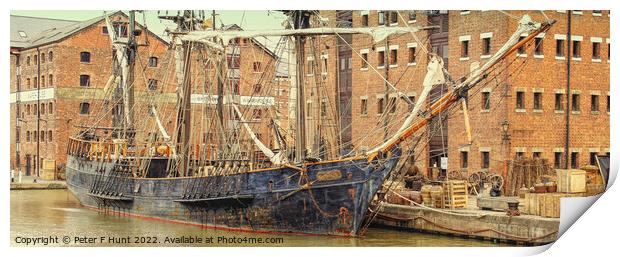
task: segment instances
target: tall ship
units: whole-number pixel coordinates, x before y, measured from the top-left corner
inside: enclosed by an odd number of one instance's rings
[[[376,214],[370,202],[383,200],[377,191],[391,186],[391,182],[401,176],[410,157],[415,158],[428,124],[435,118],[458,109],[467,96],[479,92],[479,88],[493,81],[519,63],[514,62],[517,49],[531,45],[537,35],[548,30],[554,21],[536,22],[523,15],[512,37],[482,64],[472,66],[470,72],[457,79],[446,72],[442,57],[432,52],[425,53],[428,63],[417,101],[413,102],[399,89],[402,85],[386,82],[386,94],[395,95],[409,107],[405,115],[377,125],[376,133],[385,133],[383,141],[368,149],[352,150],[355,139],[345,140],[341,131],[351,129],[341,125],[336,126],[309,124],[308,116],[336,109],[336,116],[348,110],[336,108],[329,97],[314,110],[307,105],[307,100],[324,92],[325,85],[315,81],[313,85],[306,80],[309,74],[321,74],[321,65],[314,62],[307,64],[306,60],[320,60],[314,48],[316,39],[328,35],[341,39],[338,47],[348,47],[345,38],[352,35],[365,36],[374,45],[384,45],[387,38],[395,35],[415,37],[416,32],[435,28],[431,26],[334,27],[322,26],[319,11],[280,11],[287,16],[282,30],[231,30],[216,26],[215,14],[211,20],[202,11],[184,11],[159,17],[176,23],[176,29],[170,31],[169,66],[162,79],[175,86],[173,101],[164,100],[156,92],[138,101],[134,81],[143,79],[136,61],[141,43],[135,40],[141,29],[135,22],[135,11],[130,11],[128,27],[115,26],[106,14],[105,19],[113,53],[113,71],[103,90],[101,107],[92,124],[79,124],[79,132],[69,138],[66,177],[68,188],[84,206],[102,211],[197,225],[207,228],[246,231],[352,236],[362,236]],[[279,111],[272,105],[259,111],[248,107],[271,99],[259,95],[239,96],[238,84],[232,82],[236,60],[230,57],[237,49],[230,43],[251,41],[263,37],[278,38],[290,75],[289,115],[290,125],[283,128],[271,115]],[[431,103],[427,98],[437,86],[449,89]],[[352,57],[369,64],[366,57],[354,53]],[[369,65],[377,77],[382,74]],[[308,132],[321,136],[309,137]],[[110,125],[104,122],[109,117]]]

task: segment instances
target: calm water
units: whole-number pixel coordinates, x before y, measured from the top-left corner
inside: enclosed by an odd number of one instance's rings
[[[169,223],[165,222],[107,215],[88,209],[82,208],[79,203],[68,190],[12,190],[10,194],[11,246],[26,246],[25,243],[16,243],[17,238],[23,242],[28,238],[45,237],[58,237],[58,243],[48,239],[48,245],[59,246],[180,246],[188,245],[195,246],[499,246],[500,244],[476,240],[398,231],[375,228],[370,228],[365,237],[361,238],[259,234],[203,229],[199,227]],[[182,237],[198,237],[203,239],[203,243],[165,243],[165,238],[177,238]],[[240,240],[244,238],[252,240],[275,238],[281,238],[281,242],[260,244],[256,243],[237,243],[230,240]],[[96,242],[75,243],[76,236],[82,238],[87,237]],[[130,237],[129,243],[121,242],[108,242],[110,236],[122,242],[122,238]],[[150,238],[137,238],[144,241],[157,240],[155,244],[135,242],[136,237],[152,237]],[[227,238],[229,243],[218,242],[218,238]],[[62,241],[64,237],[70,238],[70,243],[66,244]],[[42,239],[38,239],[37,246],[43,243]]]

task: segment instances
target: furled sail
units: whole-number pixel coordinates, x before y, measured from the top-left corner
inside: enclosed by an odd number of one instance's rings
[[[248,38],[272,36],[287,36],[304,35],[309,36],[313,35],[358,34],[365,34],[371,36],[375,43],[382,41],[391,35],[416,32],[422,29],[432,28],[432,26],[426,27],[376,27],[354,28],[335,28],[327,27],[300,29],[283,30],[259,30],[237,31],[222,31],[216,30],[194,31],[178,36],[183,41],[189,41],[205,43],[210,41],[213,45],[212,38],[218,38],[222,40],[222,42],[229,42],[230,39],[237,38]]]
[[[116,58],[121,68],[121,81],[123,88],[123,104],[124,116],[127,124],[131,125],[129,100],[128,99],[128,86],[134,86],[132,85],[127,85],[129,72],[129,63],[127,54],[127,47],[126,43],[120,42],[116,35],[118,35],[107,14],[104,15],[107,28],[110,33],[108,33],[112,44],[113,49],[116,51]]]
[[[237,105],[233,104],[232,105],[235,111],[239,117],[244,127],[256,145],[270,160],[272,164],[277,165],[283,164],[285,161],[284,155],[285,151],[281,151],[276,154],[259,140],[255,134],[246,122],[244,118]]]

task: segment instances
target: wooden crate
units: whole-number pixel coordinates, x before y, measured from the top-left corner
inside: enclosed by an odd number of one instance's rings
[[[563,193],[582,193],[586,192],[586,172],[582,170],[570,169],[569,170],[563,169],[556,169],[557,179],[557,185],[558,183],[557,191]]]
[[[584,196],[584,193],[543,193],[539,194],[531,193],[527,193],[525,196],[524,204],[522,209],[523,213],[527,214],[540,216],[544,217],[559,218],[560,214],[561,198],[568,197],[579,197]]]
[[[444,195],[445,208],[455,209],[460,208],[464,208],[467,206],[468,202],[467,186],[467,182],[463,180],[452,180],[450,181],[444,181],[443,185]]]

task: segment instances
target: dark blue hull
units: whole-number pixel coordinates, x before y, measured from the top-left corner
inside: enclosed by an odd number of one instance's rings
[[[353,236],[358,235],[370,202],[383,182],[394,168],[400,157],[400,151],[396,150],[387,157],[370,163],[366,158],[310,164],[303,170],[296,167],[287,167],[254,171],[224,176],[169,178],[134,178],[115,171],[115,163],[95,161],[82,157],[69,155],[67,167],[67,186],[83,205],[100,209],[108,209],[129,214],[224,229]]]

